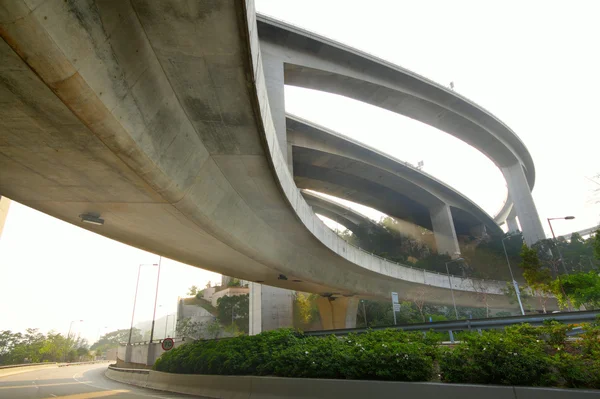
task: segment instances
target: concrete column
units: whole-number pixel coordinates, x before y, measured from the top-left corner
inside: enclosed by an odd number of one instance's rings
[[[512,199],[522,230],[525,242],[530,246],[540,240],[545,238],[545,234],[527,181],[522,166],[518,163],[509,167],[503,167],[502,171],[507,183],[509,195]]]
[[[438,253],[442,254],[445,253],[449,255],[453,258],[457,258],[460,254],[460,250],[450,208],[447,204],[443,204],[430,210],[430,215]]]
[[[249,285],[249,320],[249,335],[256,335],[263,331],[267,331],[282,328],[288,328],[293,327],[293,291],[252,282]]]
[[[323,329],[327,330],[349,328],[355,328],[359,301],[358,297],[319,297],[317,300],[317,304]]]
[[[514,205],[506,221],[509,233],[513,233],[519,231],[520,231],[519,224],[518,226],[516,211]]]
[[[284,71],[284,65],[282,60],[276,56],[276,51],[271,52],[269,43],[261,43],[261,51],[262,61],[269,104],[274,125],[276,130],[279,146],[284,158],[290,164],[289,160],[286,125],[285,102]]]

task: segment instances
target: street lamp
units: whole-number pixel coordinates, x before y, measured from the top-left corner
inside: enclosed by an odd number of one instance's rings
[[[566,274],[569,274],[565,265],[561,250],[556,241],[556,237],[551,223],[551,220],[572,220],[576,218],[573,216],[565,216],[567,217],[553,218],[547,218],[548,223],[550,227],[553,238],[553,240],[559,253],[559,258],[564,270]]]
[[[459,319],[453,291],[453,288],[449,272],[448,264],[455,262],[464,261],[464,258],[458,258],[456,259],[455,259],[445,263],[448,279],[450,286],[453,304],[456,318],[457,321]]]
[[[132,314],[131,323],[128,341],[128,345],[131,345],[132,333],[134,318],[135,310],[136,306],[137,296],[139,286],[139,282],[141,267],[144,266],[159,266],[159,264],[140,264],[138,268],[138,272],[136,286],[134,300]]]
[[[518,284],[515,279],[512,270],[507,252],[504,242],[507,239],[514,237],[514,235],[508,235],[508,236],[502,239],[502,244],[504,251],[506,257],[507,263],[515,291],[522,315],[525,315],[524,309],[522,303],[520,291]]]
[[[167,333],[168,321],[169,317],[175,315],[174,313],[170,314],[167,314],[165,324],[165,330],[164,337],[167,338]]]

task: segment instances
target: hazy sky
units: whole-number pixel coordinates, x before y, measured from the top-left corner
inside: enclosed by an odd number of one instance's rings
[[[588,1],[376,1],[256,0],[258,10],[350,45],[407,68],[445,85],[454,82],[455,90],[491,111],[519,135],[533,156],[537,176],[534,197],[548,234],[545,218],[575,215],[575,220],[554,223],[555,231],[560,234],[592,226],[600,221],[600,207],[592,199],[591,189],[599,187],[586,179],[600,172],[600,131],[597,121],[600,87],[600,54],[598,50],[600,1]],[[13,202],[0,243],[0,272],[3,278],[0,293],[0,329],[22,330],[27,327],[67,331],[71,320],[85,320],[72,326],[93,342],[99,333],[129,326],[138,265],[158,263],[158,257],[80,229]],[[506,195],[506,185],[498,169],[484,156],[467,145],[437,130],[390,112],[337,96],[291,87],[286,87],[286,107],[288,111],[333,129],[414,164],[423,159],[427,172],[454,186],[493,215],[501,207]],[[158,316],[173,312],[178,294],[184,296],[187,286],[220,280],[217,275],[163,258]],[[156,268],[147,266],[143,269],[136,320],[151,318]]]

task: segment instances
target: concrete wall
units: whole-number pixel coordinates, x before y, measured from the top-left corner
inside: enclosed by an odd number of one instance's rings
[[[217,303],[219,299],[225,296],[236,296],[249,294],[249,288],[245,287],[230,287],[219,291],[215,292],[210,299],[211,303],[214,307],[217,307]]]
[[[108,378],[121,382],[163,391],[202,396],[208,398],[233,399],[246,398],[261,399],[290,398],[308,398],[327,399],[336,398],[353,399],[376,398],[441,398],[480,399],[484,397],[491,399],[588,399],[600,397],[600,392],[593,390],[586,390],[477,385],[432,383],[424,382],[419,383],[372,381],[296,378],[240,376],[198,375],[171,374],[154,371],[131,371],[109,368],[105,374]]]
[[[147,343],[131,345],[120,345],[117,352],[117,360],[119,364],[140,365],[151,366],[165,351],[162,349],[161,342],[154,342],[151,344]],[[175,341],[175,348],[191,341],[184,341],[179,339]]]
[[[279,288],[252,282],[250,284],[249,335],[255,335],[263,331],[268,331],[280,328],[286,328],[293,327],[293,299],[294,291]]]

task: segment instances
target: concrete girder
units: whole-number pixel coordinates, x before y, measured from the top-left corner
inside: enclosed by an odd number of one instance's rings
[[[361,225],[366,225],[375,228],[379,228],[378,224],[369,218],[361,214],[356,211],[337,202],[331,200],[323,196],[302,189],[302,195],[315,212],[331,219],[342,225],[356,235],[359,231],[358,227]]]
[[[391,290],[409,295],[412,291],[426,289],[431,303],[450,303],[450,287],[446,276],[398,265],[367,254],[341,240],[316,217],[298,191],[278,143],[268,101],[252,0],[191,5],[180,1],[135,0],[131,2],[44,2],[36,6],[24,1],[8,2],[0,11],[0,187],[0,193],[52,216],[130,245],[220,273],[283,288],[308,292],[386,298]],[[454,278],[454,292],[458,305],[475,305],[478,291],[472,279]],[[495,307],[510,306],[502,292],[505,282],[485,281],[484,285]],[[88,212],[99,213],[106,222],[102,227],[82,223],[78,215]]]
[[[430,175],[390,156],[326,128],[294,116],[287,115],[288,139],[296,149],[297,154],[294,160],[298,168],[294,173],[299,187],[310,188],[366,205],[392,216],[403,219],[405,218],[427,229],[432,229],[431,221],[428,209],[435,209],[444,203],[450,205],[457,229],[462,234],[469,235],[473,227],[484,224],[491,235],[501,235],[502,231],[492,218],[476,204],[456,190]],[[338,188],[324,186],[324,181],[335,184]],[[383,192],[382,185],[392,190]],[[357,177],[352,179],[348,174]]]
[[[534,218],[537,214],[531,193],[535,180],[535,173],[533,161],[526,147],[514,132],[492,114],[456,93],[412,72],[342,44],[265,16],[259,16],[258,25],[261,47],[269,48],[269,52],[285,62],[285,84],[328,92],[352,98],[399,113],[437,128],[460,139],[488,156],[504,173],[512,199],[522,201],[517,208],[518,214],[529,221],[522,224],[525,239],[529,244],[543,238],[541,220]]]

